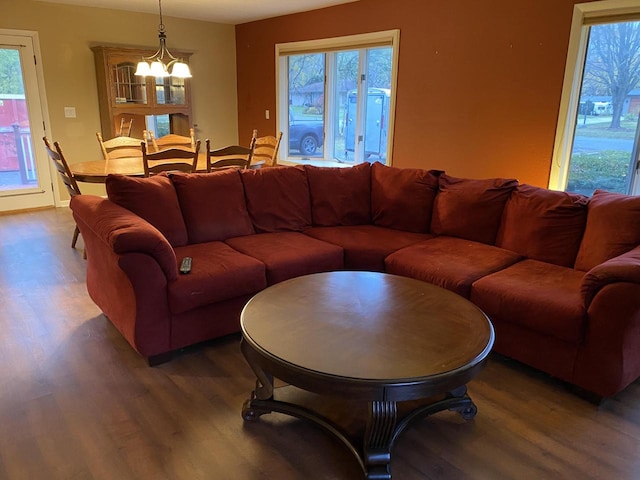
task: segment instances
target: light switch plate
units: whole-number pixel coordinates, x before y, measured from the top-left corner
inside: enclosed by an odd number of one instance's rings
[[[76,118],[76,108],[74,107],[64,107],[64,112],[65,118]]]

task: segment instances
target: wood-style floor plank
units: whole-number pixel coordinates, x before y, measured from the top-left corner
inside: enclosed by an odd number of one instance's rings
[[[0,216],[0,425],[0,479],[145,480],[309,480],[349,480],[362,478],[357,463],[342,445],[313,425],[275,413],[247,425],[240,416],[241,406],[253,387],[254,377],[239,351],[239,337],[235,335],[187,349],[169,363],[152,368],[130,348],[86,294],[82,239],[76,251],[69,247],[74,224],[69,209],[53,209]],[[468,423],[452,412],[443,412],[411,426],[400,438],[393,453],[392,472],[397,480],[455,480],[602,479],[631,480],[640,478],[640,381],[598,407],[573,394],[564,384],[517,363],[494,355],[468,390],[479,408],[476,418]],[[337,411],[338,415],[348,419],[348,413]]]

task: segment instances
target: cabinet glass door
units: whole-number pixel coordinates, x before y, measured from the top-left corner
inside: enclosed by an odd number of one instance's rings
[[[155,82],[156,100],[156,104],[161,105],[186,105],[185,90],[185,81],[183,78],[169,77],[156,77]]]
[[[114,97],[116,105],[133,105],[131,104],[143,105],[147,105],[147,95],[145,78],[143,77],[134,75],[136,68],[136,64],[129,62],[116,63],[112,66],[113,84],[115,91]]]

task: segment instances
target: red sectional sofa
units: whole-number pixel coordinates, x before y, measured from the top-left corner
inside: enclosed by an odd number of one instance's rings
[[[267,286],[300,275],[342,269],[382,271],[435,283],[470,299],[486,312],[494,323],[496,334],[495,350],[600,396],[612,396],[640,377],[640,198],[598,191],[591,198],[522,184],[510,179],[459,179],[438,171],[396,168],[366,163],[351,168],[289,167],[196,174],[163,175],[142,179],[110,175],[106,184],[109,199],[88,195],[72,197],[70,206],[87,248],[87,285],[90,296],[131,345],[152,363],[185,346],[238,331],[240,310],[250,297]],[[191,274],[179,275],[177,266],[185,255],[194,258]]]

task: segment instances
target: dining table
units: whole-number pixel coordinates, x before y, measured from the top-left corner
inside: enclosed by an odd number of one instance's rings
[[[69,164],[69,167],[76,181],[87,183],[104,183],[108,175],[113,174],[119,174],[134,177],[144,177],[143,161],[140,155],[135,157],[124,157],[105,160],[104,159],[87,161]],[[196,172],[203,173],[207,172],[206,152],[201,152],[198,157]],[[264,162],[258,162],[249,167],[253,169],[260,168]]]

